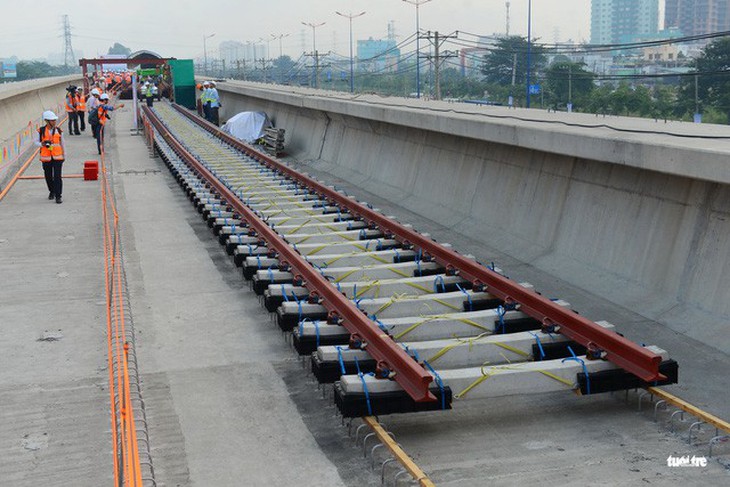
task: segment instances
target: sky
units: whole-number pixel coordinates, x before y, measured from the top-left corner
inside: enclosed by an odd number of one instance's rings
[[[194,2],[187,0],[128,0],[98,3],[76,0],[45,2],[37,8],[18,7],[18,0],[0,0],[0,12],[12,12],[12,23],[6,18],[0,31],[0,58],[15,55],[21,59],[44,58],[51,53],[63,53],[62,16],[68,14],[72,31],[72,46],[86,57],[104,54],[114,42],[119,42],[133,50],[148,49],[167,57],[198,58],[203,56],[203,35],[216,34],[207,40],[208,57],[216,57],[219,42],[228,40],[253,41],[281,34],[289,34],[282,42],[283,53],[297,58],[304,48],[309,52],[312,47],[312,28],[303,26],[302,22],[326,24],[316,30],[317,49],[321,52],[332,51],[348,54],[349,23],[347,19],[337,16],[334,11],[345,13],[367,12],[352,22],[354,39],[386,38],[388,21],[395,21],[395,28],[399,41],[415,32],[415,7],[400,0],[210,0]],[[503,34],[506,29],[504,0],[433,0],[420,6],[420,29],[450,33],[456,30],[477,34]],[[581,41],[590,39],[590,0],[532,0],[533,36],[547,42],[572,40]],[[527,0],[510,0],[511,34],[527,35]],[[271,56],[278,55],[279,43],[274,41],[270,43]],[[108,13],[101,17],[99,9]]]

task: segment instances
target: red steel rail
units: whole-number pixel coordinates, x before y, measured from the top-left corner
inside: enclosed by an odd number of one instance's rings
[[[417,402],[437,400],[429,390],[429,385],[433,379],[431,375],[405,352],[390,336],[386,334],[348,299],[333,286],[281,237],[240,200],[235,194],[211,173],[182,146],[148,107],[142,107],[145,115],[164,139],[185,162],[211,185],[227,204],[236,210],[239,214],[268,246],[279,253],[279,259],[292,267],[293,274],[301,277],[304,283],[311,291],[315,291],[321,299],[321,304],[330,312],[330,316],[338,321],[352,334],[360,338],[366,345],[368,353],[377,361],[379,370],[394,372],[393,378]]]
[[[586,347],[595,354],[613,363],[649,383],[667,378],[658,372],[662,357],[607,329],[557,304],[480,264],[418,233],[315,180],[256,150],[189,113],[182,107],[173,105],[180,113],[231,145],[264,163],[272,169],[293,179],[367,222],[371,222],[402,242],[410,244],[420,249],[449,270],[471,281],[476,288],[481,288],[510,304],[519,305],[519,310],[541,322],[545,328],[557,331]],[[390,360],[391,365],[397,365]]]

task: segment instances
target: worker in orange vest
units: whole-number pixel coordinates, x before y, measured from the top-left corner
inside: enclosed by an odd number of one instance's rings
[[[65,99],[65,108],[68,118],[69,135],[80,135],[78,123],[78,118],[76,104],[76,86],[71,85],[67,89],[67,93]]]
[[[81,132],[84,132],[86,127],[85,120],[85,115],[87,107],[87,102],[88,98],[83,92],[83,88],[77,88],[76,95],[76,103],[77,115],[79,122]]]
[[[115,106],[109,104],[109,95],[105,93],[102,93],[99,98],[100,103],[97,108],[98,125],[96,137],[97,143],[98,153],[101,154],[101,148],[103,144],[105,126],[107,121],[110,119],[108,112],[120,108],[124,107],[124,104],[120,104]]]
[[[62,204],[62,165],[65,159],[65,149],[62,131],[57,125],[58,117],[54,112],[49,110],[44,112],[42,117],[46,124],[38,129],[35,141],[35,145],[39,147],[40,159],[43,167],[45,179],[49,192],[48,200],[55,200],[57,204]]]

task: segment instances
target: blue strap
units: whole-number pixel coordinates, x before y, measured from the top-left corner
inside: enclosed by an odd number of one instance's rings
[[[400,263],[401,259],[400,253],[399,253],[397,248],[396,248],[392,250],[394,250],[395,257],[394,255],[394,260],[396,263]]]
[[[379,251],[383,249],[382,243],[380,238],[379,238],[377,239],[376,240],[376,250]]]
[[[456,282],[456,286],[467,298],[469,311],[473,311],[473,303],[470,294],[457,283]]]
[[[367,234],[365,230],[366,229],[361,229],[359,233],[359,237],[357,237],[361,240],[366,240],[367,238]]]
[[[497,329],[503,334],[505,333],[505,326],[504,317],[506,313],[506,309],[501,305],[499,305],[496,310],[497,311],[498,321],[498,325]]]
[[[419,259],[418,258],[415,262],[417,266],[417,272],[419,277],[422,277],[421,260]]]
[[[382,331],[387,332],[389,331],[384,323],[383,323],[374,315],[372,315],[371,318],[372,319],[375,321],[378,326]]]
[[[235,224],[231,224],[230,229],[231,227],[231,233],[234,234],[235,232],[236,226]]]
[[[439,387],[441,395],[441,403],[442,409],[446,409],[445,397],[444,388],[443,382],[440,376],[427,361],[424,360],[424,363],[430,372],[434,374],[436,383]]]
[[[261,260],[259,255],[257,255],[256,258],[257,262],[257,266],[259,270],[263,267],[262,266]],[[240,238],[239,239],[240,241]]]
[[[297,300],[298,310],[298,321],[300,321],[301,323],[303,313],[302,304],[300,300]]]
[[[357,298],[357,283],[354,283],[353,288],[353,298]],[[341,291],[340,288],[339,282],[337,282],[337,287],[338,291]]]
[[[561,363],[568,361],[575,361],[581,364],[584,373],[586,378],[586,394],[589,395],[591,394],[590,389],[590,380],[588,371],[586,366],[584,360],[578,358],[572,348],[570,346],[566,347],[573,357],[569,357],[562,360]]]
[[[249,244],[251,243],[247,244],[249,252],[249,255],[253,255],[253,248],[251,244]]]
[[[271,265],[267,270],[269,276],[270,282],[270,283],[274,283],[274,277]]]
[[[434,279],[434,292],[438,293],[438,285],[440,282],[442,291],[440,292],[445,292],[445,285],[444,281],[443,276],[439,275]]]
[[[342,347],[340,346],[336,346],[337,351],[338,355],[338,360],[341,372],[342,375],[346,375],[346,370],[342,354]]]
[[[368,413],[369,416],[372,416],[372,410],[369,393],[367,386],[366,381],[364,377],[366,375],[374,376],[373,373],[364,374],[360,371],[359,362],[355,356],[355,362],[357,369],[357,373],[362,382],[365,396]]]
[[[285,289],[285,285],[283,284],[281,284],[281,290],[284,301],[288,302],[289,300],[286,293]]]
[[[540,352],[540,360],[544,359],[545,358],[545,354],[539,337],[536,333],[532,332],[528,332],[535,338],[538,348]]]
[[[352,222],[350,221],[348,221],[347,226],[347,230],[352,230]]]

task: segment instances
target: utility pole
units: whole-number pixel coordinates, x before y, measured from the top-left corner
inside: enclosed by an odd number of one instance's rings
[[[514,88],[516,84],[516,78],[517,56],[517,52],[513,56],[512,77],[510,94],[508,100],[508,106],[511,107],[514,105]]]
[[[506,4],[506,28],[505,33],[506,31],[506,37],[509,37],[510,33],[510,1],[506,1],[505,6]]]
[[[572,64],[570,64],[569,67],[569,85],[568,102],[567,111],[572,114]]]
[[[351,14],[353,13],[346,14],[336,11],[336,14],[349,20],[349,31],[350,65],[350,92],[354,94],[354,68],[353,45],[353,38],[352,23],[353,19],[362,16],[367,12],[363,11],[358,14]]]
[[[63,25],[64,47],[64,66],[67,68],[74,65],[75,58],[72,46],[71,40],[72,36],[70,23],[68,15],[63,15]]]
[[[452,34],[444,36],[441,36],[438,31],[434,32],[432,37],[430,30],[425,37],[433,44],[434,50],[433,60],[434,78],[434,99],[439,100],[441,99],[440,77],[440,67],[442,62],[447,59],[450,58],[458,57],[458,54],[446,51],[442,53],[440,49],[443,44],[449,39],[458,37],[458,31]],[[431,59],[431,56],[426,56],[430,59]]]
[[[531,51],[532,43],[531,39],[532,21],[532,0],[528,0],[528,23],[527,46],[526,87],[526,108],[530,108],[530,103],[531,89],[530,85],[531,65]]]

